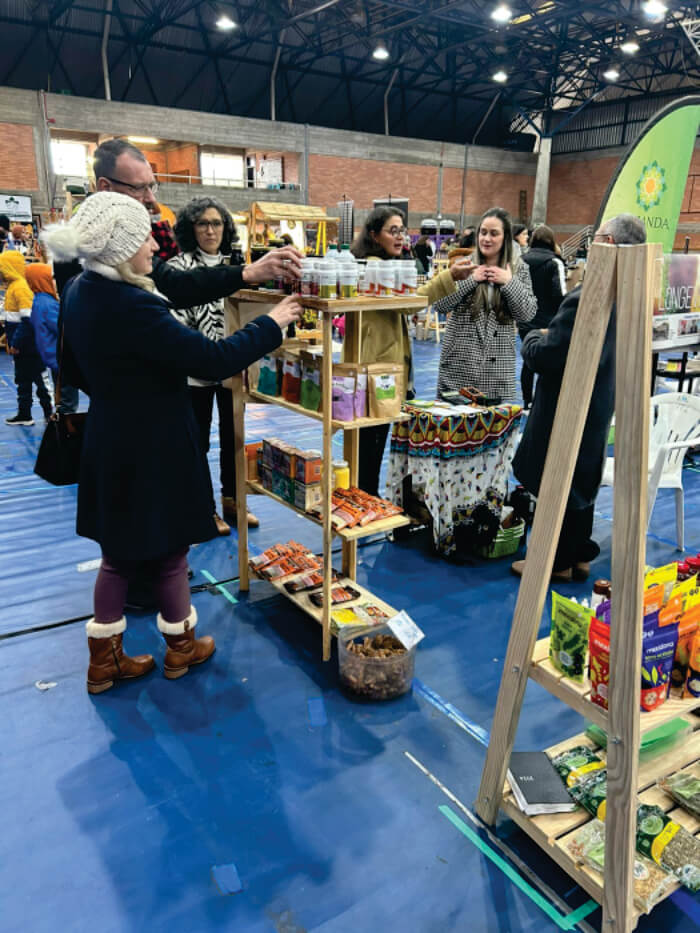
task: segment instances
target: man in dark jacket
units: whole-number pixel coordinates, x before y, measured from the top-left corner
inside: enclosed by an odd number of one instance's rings
[[[605,338],[553,566],[552,579],[560,581],[585,580],[590,572],[590,563],[600,552],[599,546],[591,539],[595,501],[600,484],[606,453],[607,439],[615,402],[615,355],[616,315],[613,307]],[[538,494],[581,291],[579,286],[566,297],[547,329],[530,331],[523,342],[522,355],[528,366],[539,375],[534,401],[513,465],[514,474],[532,495]],[[646,233],[643,223],[633,215],[622,214],[605,222],[595,234],[594,241],[620,245],[645,243]],[[522,576],[525,560],[512,563],[513,572]]]
[[[196,267],[190,270],[179,270],[156,258],[151,275],[159,292],[168,298],[175,307],[185,308],[226,297],[247,286],[252,286],[279,277],[294,279],[301,278],[301,254],[292,246],[271,251],[263,258],[248,266],[232,266]],[[124,139],[111,139],[96,148],[93,165],[96,191],[112,191],[130,196],[141,202],[152,215],[157,213],[158,205],[155,195],[159,187],[144,153]],[[55,263],[54,276],[60,294],[68,280],[81,271],[81,265],[77,263]],[[159,243],[157,228],[153,233]]]

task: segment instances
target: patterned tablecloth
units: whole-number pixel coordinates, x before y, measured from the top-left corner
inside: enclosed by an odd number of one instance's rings
[[[403,506],[404,480],[409,476],[412,481],[412,491],[424,502],[432,517],[435,547],[447,555],[456,549],[455,532],[461,544],[490,545],[496,536],[518,437],[518,428],[522,412],[521,406],[505,404],[485,409],[452,414],[442,408],[409,407],[410,420],[394,424],[392,432],[387,481],[387,497]]]

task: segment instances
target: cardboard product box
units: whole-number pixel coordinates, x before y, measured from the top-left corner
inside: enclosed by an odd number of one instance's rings
[[[294,503],[297,508],[304,511],[309,511],[321,504],[322,498],[322,488],[320,483],[307,484],[296,481],[295,484],[295,492]]]
[[[285,501],[291,504],[295,502],[295,481],[290,477],[273,470],[271,474],[272,487],[271,491]]]
[[[263,464],[261,474],[261,482],[263,487],[268,491],[272,491],[273,487],[273,472],[271,468],[265,464]]]
[[[276,453],[277,448],[284,442],[277,438],[273,437],[263,439],[262,444],[262,461],[264,465],[273,470],[278,456]]]
[[[322,460],[320,453],[317,451],[310,451],[298,451],[296,455],[296,461],[295,478],[297,483],[306,484],[315,484],[321,482]]]
[[[295,474],[296,464],[297,448],[287,444],[283,444],[276,448],[274,452],[274,461],[273,468],[281,474],[293,480]]]
[[[260,478],[258,465],[259,457],[259,453],[262,449],[263,441],[245,444],[246,466],[246,476],[248,481],[259,482]]]

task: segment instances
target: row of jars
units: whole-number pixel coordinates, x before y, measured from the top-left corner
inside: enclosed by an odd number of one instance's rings
[[[413,262],[397,260],[375,261],[331,262],[327,259],[302,259],[302,275],[299,291],[303,297],[317,297],[325,299],[352,298],[362,295],[373,297],[403,296],[417,293],[417,270]]]

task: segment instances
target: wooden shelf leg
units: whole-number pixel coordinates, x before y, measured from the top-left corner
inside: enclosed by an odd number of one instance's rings
[[[612,564],[612,603],[608,726],[606,843],[602,930],[614,933],[627,933],[635,928],[633,896],[639,742],[640,738],[639,705],[647,504],[650,391],[651,319],[653,311],[652,279],[656,259],[662,257],[660,244],[621,247],[618,251],[617,280],[617,322],[615,458],[620,467],[615,474]]]
[[[239,590],[245,592],[249,590],[248,543],[247,504],[247,495],[246,476],[247,466],[245,454],[245,407],[243,399],[243,377],[240,373],[232,378],[233,394],[233,415],[234,449],[236,476],[235,485],[237,512],[237,520],[239,584]]]
[[[612,306],[615,299],[616,265],[616,247],[596,243],[591,250],[588,269],[578,308],[546,459],[528,552],[513,619],[487,755],[475,808],[486,824],[493,824],[496,820],[528,678],[529,668],[547,592],[557,544]]]
[[[331,497],[333,484],[332,455],[332,324],[333,311],[327,311],[322,313],[323,339],[322,392],[323,406],[323,449],[322,472],[323,522],[323,547],[324,569],[322,621],[323,633],[323,661],[330,660],[331,631],[330,633],[332,554]]]
[[[352,314],[345,314],[345,333],[343,349],[344,362],[359,363],[361,355],[361,335],[362,311]],[[350,486],[358,486],[359,464],[359,430],[345,430],[343,440],[344,458],[349,464]],[[353,580],[357,579],[357,541],[344,541],[342,545],[342,571],[344,575]]]

